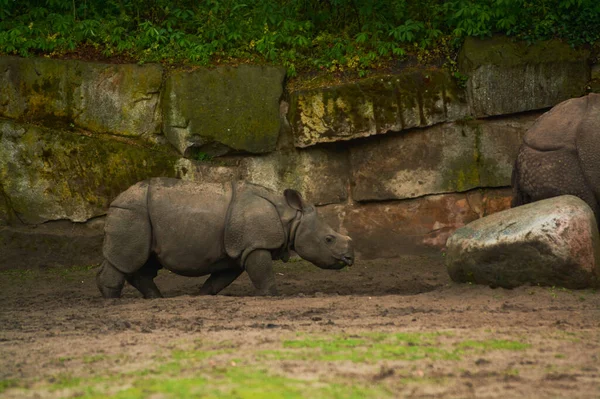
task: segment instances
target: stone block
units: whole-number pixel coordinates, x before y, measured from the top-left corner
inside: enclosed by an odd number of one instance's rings
[[[284,68],[274,67],[242,65],[238,67],[220,67],[213,69],[200,69],[190,72],[181,71],[171,74],[166,81],[163,106],[164,121],[163,130],[167,138],[181,154],[189,155],[190,147],[213,156],[223,155],[233,150],[254,153],[265,153],[275,150],[281,124],[279,110],[279,104],[283,91]]]
[[[72,60],[65,61],[41,58],[20,58],[0,55],[0,88],[0,116],[27,121],[42,121],[46,126],[57,123],[78,127],[94,132],[130,136],[143,136],[153,139],[155,135],[160,134],[160,111],[159,102],[163,68],[159,64],[135,65],[123,65],[90,63]]]
[[[475,116],[480,117],[509,114],[541,109],[551,107],[569,98],[578,97],[584,94],[590,78],[590,68],[588,62],[589,50],[573,49],[568,44],[553,40],[530,45],[524,42],[515,42],[506,37],[495,37],[488,39],[467,38],[459,55],[459,67],[462,73],[468,76],[467,89],[469,103]]]
[[[511,118],[450,123],[438,125],[425,129],[419,129],[373,138],[351,146],[350,154],[353,186],[352,196],[355,201],[368,201],[413,198],[433,194],[465,191],[478,187],[501,187],[510,185],[513,164],[524,134],[537,118],[538,113]]]
[[[348,197],[349,175],[348,153],[343,149],[310,148],[302,150],[286,150],[262,156],[256,156],[244,158],[241,163],[241,177],[246,180],[272,189],[282,193],[285,188],[297,189],[306,200],[317,205],[345,202]]]
[[[363,79],[357,82],[338,86],[303,90],[292,93],[288,115],[294,137],[294,142],[297,147],[306,147],[320,143],[348,140],[417,127],[429,126],[434,124],[461,119],[468,115],[465,93],[445,71],[434,69],[416,69],[397,74]]]
[[[176,172],[174,165],[179,158],[173,149],[150,149],[132,140],[124,142],[102,135],[95,136],[60,130],[43,128],[33,125],[4,120],[0,120],[0,190],[9,206],[9,213],[26,224],[42,223],[50,220],[67,219],[76,222],[83,222],[93,217],[104,214],[110,202],[122,191],[136,182],[152,176],[174,176]]]
[[[578,288],[597,286],[600,279],[600,239],[594,215],[589,206],[579,198],[572,196],[559,196],[496,213],[475,221],[459,229],[448,239],[446,260],[449,274],[454,281],[484,284],[494,287],[511,288],[526,284]]]
[[[490,189],[486,190],[475,190],[467,193],[434,195],[415,199],[400,201],[374,202],[363,204],[339,205],[330,205],[318,208],[319,214],[335,229],[350,236],[353,240],[357,257],[361,259],[393,258],[406,254],[418,254],[439,251],[444,248],[448,236],[456,229],[476,219],[497,211],[507,209],[510,205],[511,193],[510,189]]]

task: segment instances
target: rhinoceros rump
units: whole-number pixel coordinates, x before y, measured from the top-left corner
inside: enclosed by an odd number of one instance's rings
[[[339,269],[353,263],[353,250],[350,238],[335,232],[319,218],[314,207],[306,203],[296,190],[285,190],[283,196],[258,185],[242,182],[227,184],[196,183],[167,178],[155,178],[137,183],[119,195],[110,206],[106,220],[103,253],[105,259],[97,276],[97,286],[104,297],[119,297],[126,279],[147,298],[162,296],[153,280],[162,266],[178,275],[191,276],[210,275],[201,289],[202,294],[216,294],[230,284],[245,270],[261,295],[277,295],[272,263],[274,259],[289,260],[289,251],[293,250],[301,257],[324,269]]]
[[[600,94],[591,93],[586,96],[567,100],[557,105],[540,117],[526,133],[513,169],[512,183],[513,189],[513,207],[562,195],[574,195],[585,201],[592,209],[600,228]]]

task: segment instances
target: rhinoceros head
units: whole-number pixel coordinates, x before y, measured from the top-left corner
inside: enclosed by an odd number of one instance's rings
[[[347,265],[352,265],[354,260],[354,252],[351,238],[336,232],[319,217],[316,210],[312,205],[305,203],[300,194],[294,190],[289,189],[284,192],[287,203],[293,208],[302,213],[297,223],[293,240],[293,247],[297,254],[302,258],[309,261],[319,267],[325,269],[340,269]]]

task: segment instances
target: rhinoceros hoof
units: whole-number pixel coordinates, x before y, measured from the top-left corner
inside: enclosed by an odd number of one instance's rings
[[[593,212],[587,204],[577,197],[566,195],[536,202],[504,211],[482,218],[456,230],[447,242],[446,265],[451,278],[457,282],[468,282],[499,287],[511,288],[526,284],[580,288],[597,286],[600,280],[600,241],[597,226]]]

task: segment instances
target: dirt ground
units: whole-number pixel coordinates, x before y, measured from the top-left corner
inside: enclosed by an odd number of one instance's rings
[[[120,300],[101,300],[94,284],[95,268],[0,271],[0,396],[7,398],[62,397],[294,397],[543,398],[600,398],[600,293],[593,290],[572,291],[553,287],[523,287],[511,290],[452,283],[447,275],[440,255],[360,262],[342,271],[321,270],[302,261],[276,265],[280,297],[257,297],[245,274],[217,297],[194,296],[204,279],[181,277],[162,270],[156,281],[166,298],[146,301],[129,285]]]

